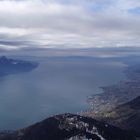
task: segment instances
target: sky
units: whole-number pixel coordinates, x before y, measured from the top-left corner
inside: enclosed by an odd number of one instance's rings
[[[123,47],[128,46],[133,47],[140,47],[140,0],[0,0],[0,49],[19,49],[27,47],[30,48],[81,48],[104,47]]]

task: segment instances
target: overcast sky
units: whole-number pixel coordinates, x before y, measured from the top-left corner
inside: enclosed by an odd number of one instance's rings
[[[0,48],[9,49],[18,49],[24,47],[43,47],[47,48],[49,47],[66,48],[103,47],[110,47],[133,46],[140,46],[140,0],[0,0]]]

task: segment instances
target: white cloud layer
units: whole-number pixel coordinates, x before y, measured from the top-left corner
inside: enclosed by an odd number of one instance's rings
[[[0,0],[0,48],[8,48],[37,47],[58,47],[63,48],[70,47],[74,48],[95,47],[105,47],[128,46],[140,46],[140,8],[140,1],[138,0],[80,0]]]

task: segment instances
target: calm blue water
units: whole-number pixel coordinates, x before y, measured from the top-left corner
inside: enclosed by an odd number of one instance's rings
[[[92,59],[80,59],[76,58],[70,59],[63,58],[59,59],[42,58],[42,60],[37,60],[41,62],[40,63],[39,67],[31,72],[12,75],[0,78],[0,129],[15,129],[24,127],[41,120],[51,115],[61,113],[67,112],[71,112],[75,113],[88,108],[88,105],[86,101],[88,95],[96,94],[101,92],[100,86],[104,86],[116,83],[125,77],[122,71],[123,71],[126,66],[119,62],[101,59],[100,60]]]

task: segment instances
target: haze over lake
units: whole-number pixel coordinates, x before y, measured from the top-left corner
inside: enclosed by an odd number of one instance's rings
[[[87,97],[91,95],[100,93],[103,91],[98,87],[114,84],[125,78],[123,71],[126,66],[123,62],[111,59],[107,59],[95,57],[77,57],[73,56],[69,57],[64,56],[60,57],[33,57],[27,58],[22,56],[22,57],[18,59],[25,59],[32,60],[36,61],[40,63],[37,68],[30,72],[11,75],[6,76],[0,78],[0,129],[15,129],[24,127],[41,120],[51,115],[58,114],[66,112],[71,112],[75,113],[84,110],[88,109]]]

